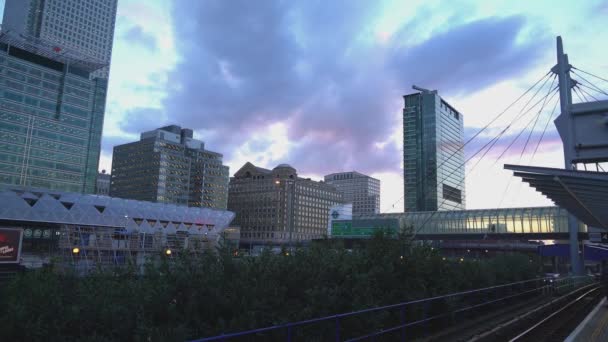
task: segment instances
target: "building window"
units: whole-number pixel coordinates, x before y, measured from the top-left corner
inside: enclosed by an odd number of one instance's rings
[[[461,192],[462,191],[458,189],[445,184],[443,184],[443,198],[457,203],[462,203]]]

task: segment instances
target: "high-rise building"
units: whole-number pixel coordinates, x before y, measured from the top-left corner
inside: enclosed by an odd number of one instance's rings
[[[106,65],[101,63],[75,51],[58,51],[55,45],[44,41],[27,39],[14,33],[1,31],[0,39],[0,184],[31,186],[71,192],[94,193],[98,167],[106,98],[107,79],[90,77],[92,73]]]
[[[463,116],[455,109],[438,95],[436,90],[431,91],[413,86],[421,92],[404,95],[403,126],[404,150],[404,201],[405,211],[421,211],[456,210],[465,209],[465,173],[463,143]]]
[[[31,186],[63,191],[91,193],[95,192],[109,72],[115,21],[117,0],[6,0],[0,39],[0,158],[3,165],[0,169],[0,184]]]
[[[237,214],[232,224],[241,227],[241,244],[250,245],[276,245],[294,243],[319,238],[327,233],[328,215],[330,208],[343,202],[341,194],[331,185],[306,178],[299,178],[295,169],[288,164],[281,164],[271,170],[258,167],[248,162],[236,172],[230,180],[228,206],[229,210]]]
[[[348,203],[352,203],[352,216],[360,216],[378,214],[380,211],[380,180],[368,176],[355,171],[350,172],[334,173],[324,177],[325,183],[335,186],[338,191],[342,193],[344,202]]]
[[[206,150],[203,141],[193,139],[193,131],[189,129],[183,129],[179,126],[172,125],[142,133],[139,141],[115,146],[113,152],[110,193],[111,197],[116,197],[164,203],[170,203],[195,207],[205,207],[219,209],[226,209],[227,203],[229,175],[229,167],[222,164],[222,154]]]
[[[102,195],[109,196],[110,183],[111,179],[111,175],[106,172],[106,170],[102,170],[97,176],[95,193],[98,195]]]
[[[2,31],[12,31],[16,33],[54,43],[60,48],[75,51],[101,61],[108,66],[97,71],[94,75],[107,78],[111,57],[117,6],[117,0],[6,0],[2,27]]]

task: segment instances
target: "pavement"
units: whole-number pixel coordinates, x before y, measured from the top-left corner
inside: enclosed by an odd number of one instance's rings
[[[596,306],[565,341],[568,342],[603,342],[608,341],[608,302],[605,297]]]

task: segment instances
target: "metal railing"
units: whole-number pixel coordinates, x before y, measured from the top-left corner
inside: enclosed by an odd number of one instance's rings
[[[227,341],[242,339],[249,341],[253,340],[292,341],[296,339],[298,331],[313,326],[316,336],[324,341],[330,340],[339,341],[353,341],[372,340],[383,335],[398,333],[403,342],[411,329],[427,330],[434,321],[447,320],[452,324],[458,322],[460,315],[470,313],[475,310],[490,309],[495,305],[506,301],[530,296],[559,294],[575,287],[592,282],[594,278],[586,276],[577,277],[557,278],[547,277],[528,280],[434,297],[328,316],[319,318],[282,324],[256,329],[193,340],[192,342]],[[375,327],[366,327],[372,333],[366,333],[356,336],[349,336],[343,327],[344,320],[359,318],[371,313],[378,314],[384,313],[384,319]],[[366,318],[360,322],[369,322]],[[299,335],[299,339],[305,338]]]

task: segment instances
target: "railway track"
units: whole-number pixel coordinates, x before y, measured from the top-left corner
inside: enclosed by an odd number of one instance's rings
[[[564,341],[592,309],[601,297],[601,288],[596,282],[577,289],[536,307],[532,306],[524,313],[516,316],[468,340],[470,342],[481,342],[510,341],[514,342],[531,341]]]
[[[601,287],[597,285],[592,286],[557,308],[552,312],[546,316],[534,322],[527,328],[509,340],[510,342],[539,341],[564,341],[576,327],[584,318],[598,301],[601,295]]]

